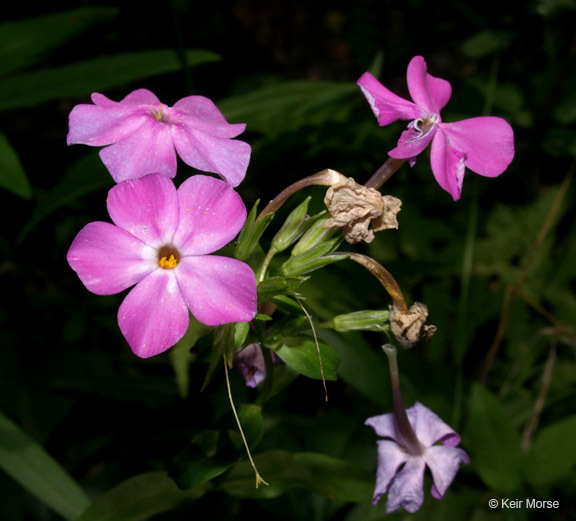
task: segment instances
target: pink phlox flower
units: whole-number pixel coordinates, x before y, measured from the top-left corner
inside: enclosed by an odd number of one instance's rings
[[[114,186],[108,194],[107,205],[113,223],[93,222],[84,227],[75,238],[67,254],[67,260],[89,291],[101,295],[115,294],[135,285],[125,298],[118,311],[119,327],[134,353],[141,357],[149,357],[165,351],[183,337],[189,325],[189,310],[198,321],[210,326],[253,320],[257,307],[257,287],[254,273],[248,265],[235,259],[210,254],[232,241],[245,223],[246,209],[240,197],[226,182],[209,176],[199,175],[189,177],[177,190],[168,176],[151,174],[138,179],[125,181]]]
[[[407,72],[407,81],[409,92],[413,102],[404,99],[394,94],[376,80],[373,75],[367,72],[357,81],[382,127],[398,120],[410,120],[408,127],[402,134],[396,147],[387,153],[394,159],[407,159],[413,165],[417,156],[432,142],[430,158],[433,173],[440,186],[451,194],[454,200],[458,200],[461,195],[465,167],[485,177],[495,177],[503,173],[514,157],[514,140],[512,128],[504,119],[496,117],[478,117],[452,123],[443,123],[440,113],[451,97],[451,87],[448,81],[433,76],[427,73],[427,66],[423,57],[417,56],[410,61]]]
[[[68,144],[83,144],[93,146],[106,146],[100,152],[100,157],[116,182],[138,178],[151,173],[160,173],[172,178],[176,175],[177,160],[176,151],[185,163],[199,170],[218,174],[232,186],[237,186],[244,178],[250,158],[251,148],[247,143],[232,139],[244,131],[246,124],[229,124],[212,101],[202,96],[190,96],[177,101],[172,108],[164,104],[148,89],[139,89],[129,94],[121,102],[116,102],[99,93],[92,93],[93,105],[83,104],[75,106],[69,116]]]
[[[432,494],[436,499],[441,499],[454,478],[460,465],[469,463],[469,457],[463,450],[457,447],[460,441],[459,435],[439,418],[435,413],[416,401],[413,407],[407,410],[408,419],[420,443],[422,453],[415,455],[405,448],[393,413],[386,414],[369,418],[365,423],[373,428],[378,435],[390,440],[378,440],[378,464],[376,485],[372,503],[377,504],[383,494],[389,494],[386,508],[388,514],[402,507],[409,512],[415,512],[420,508],[423,502],[424,471],[426,466],[430,468],[433,478]]]

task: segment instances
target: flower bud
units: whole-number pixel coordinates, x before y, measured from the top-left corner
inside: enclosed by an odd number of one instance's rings
[[[327,228],[324,224],[328,219],[325,215],[327,211],[324,211],[311,218],[313,222],[292,249],[291,254],[293,256],[300,255],[313,247],[331,238],[335,232],[335,228]]]
[[[336,238],[329,241],[323,242],[299,255],[289,258],[282,266],[282,271],[285,276],[289,277],[293,277],[304,274],[327,265],[347,258],[345,254],[340,253],[332,255],[327,255],[333,251],[340,245],[340,238]]]
[[[389,310],[363,310],[359,311],[335,316],[331,321],[331,326],[337,331],[341,332],[358,330],[382,332],[390,329],[389,320]]]
[[[309,225],[309,217],[307,213],[309,202],[311,198],[310,196],[291,212],[282,226],[272,240],[271,246],[277,253],[283,251],[287,248],[299,238]]]
[[[261,236],[273,218],[275,214],[271,213],[266,214],[256,222],[257,205],[258,207],[259,199],[254,205],[247,218],[245,224],[240,233],[234,253],[235,257],[240,260],[245,260],[252,254],[257,246]]]

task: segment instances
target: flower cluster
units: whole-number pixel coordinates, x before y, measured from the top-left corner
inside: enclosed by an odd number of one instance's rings
[[[107,200],[108,212],[113,223],[93,222],[84,227],[75,238],[68,252],[68,261],[88,290],[99,295],[116,294],[134,285],[118,309],[119,327],[134,353],[143,358],[164,352],[184,336],[189,324],[189,311],[199,321],[209,326],[253,320],[257,306],[255,274],[248,265],[238,260],[211,254],[232,241],[246,221],[246,209],[240,197],[233,189],[244,178],[250,155],[249,144],[231,139],[244,131],[245,125],[230,125],[210,100],[200,96],[187,97],[168,108],[149,90],[141,89],[133,92],[120,102],[115,102],[98,93],[92,95],[93,105],[77,105],[70,114],[68,143],[82,143],[94,146],[108,145],[99,154],[117,184],[110,190]],[[202,175],[191,176],[176,189],[171,179],[176,173],[176,151],[186,163],[198,169],[219,174],[224,180]]]
[[[240,260],[213,254],[235,239],[247,220],[246,207],[234,189],[244,179],[252,150],[247,143],[234,139],[244,131],[245,124],[229,124],[213,102],[202,96],[185,97],[169,108],[147,89],[135,90],[118,103],[94,92],[91,104],[78,105],[70,113],[68,143],[104,147],[99,155],[117,184],[108,192],[107,207],[111,222],[91,222],[74,238],[66,258],[88,290],[99,295],[117,294],[132,287],[118,309],[118,326],[135,355],[148,358],[169,349],[183,337],[189,327],[189,314],[207,326],[253,321],[257,310],[257,280],[251,267]],[[466,168],[488,178],[498,176],[507,168],[514,156],[513,130],[505,120],[495,117],[479,117],[452,123],[443,122],[441,112],[451,97],[451,84],[428,73],[425,60],[417,55],[408,65],[407,82],[412,102],[392,93],[367,72],[357,81],[381,126],[400,120],[410,121],[386,163],[363,185],[330,169],[297,181],[270,202],[254,222],[254,249],[268,221],[262,217],[274,212],[295,191],[314,184],[329,186],[325,200],[331,218],[317,219],[308,229],[307,199],[287,218],[258,269],[259,280],[265,281],[271,257],[297,242],[281,273],[297,283],[300,275],[344,258],[342,254],[329,256],[338,246],[338,239],[328,239],[331,228],[341,228],[348,243],[371,242],[376,231],[398,227],[397,217],[402,202],[394,197],[381,195],[377,188],[407,160],[411,166],[430,144],[431,169],[437,181],[455,200],[460,199]],[[429,409],[418,403],[406,411],[402,401],[395,346],[383,346],[389,361],[395,412],[369,418],[365,423],[384,439],[378,441],[378,470],[373,502],[388,494],[387,513],[402,508],[413,513],[422,506],[425,467],[430,468],[433,479],[432,496],[441,499],[462,464],[470,462],[467,454],[458,447],[460,436]],[[366,267],[380,280],[394,301],[389,313],[390,331],[405,349],[434,334],[435,326],[425,325],[428,307],[417,303],[408,308],[398,284],[384,267],[366,255],[347,252],[346,257]],[[267,377],[266,370],[281,362],[274,352],[263,351],[264,339],[247,345],[234,356],[235,365],[249,387],[256,388]],[[175,187],[178,156],[189,166],[220,176],[194,175]],[[287,290],[289,282],[283,277],[276,277],[268,292]],[[373,319],[364,312],[350,314],[353,320]],[[263,482],[250,458],[259,483]]]

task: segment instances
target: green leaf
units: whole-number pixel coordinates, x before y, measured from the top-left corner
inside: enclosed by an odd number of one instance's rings
[[[308,81],[304,80],[280,83],[255,90],[247,94],[223,100],[219,107],[228,119],[245,122],[251,130],[256,130],[267,134],[277,131],[291,130],[309,124],[319,125],[336,120],[345,120],[355,107],[353,100],[359,100],[357,86],[353,83],[342,83],[323,81]]]
[[[468,56],[472,58],[477,58],[499,52],[508,47],[513,37],[509,33],[501,31],[486,30],[486,31],[479,32],[467,39],[462,46],[462,51]]]
[[[243,431],[250,449],[254,449],[258,444],[263,436],[264,422],[261,407],[254,404],[242,404],[238,412]],[[237,428],[229,432],[231,439],[235,443],[237,448],[244,450],[244,445]]]
[[[210,331],[209,327],[201,323],[190,314],[190,322],[187,330],[183,338],[174,345],[169,351],[169,355],[176,377],[176,381],[180,396],[184,398],[188,395],[189,385],[189,366],[195,357],[190,353],[190,349],[194,346],[198,339]]]
[[[294,294],[296,290],[300,287],[302,283],[308,279],[307,277],[288,277],[274,276],[262,281],[258,283],[258,299],[260,302],[265,301],[277,295],[288,294]]]
[[[0,467],[27,490],[67,520],[75,520],[90,503],[89,499],[80,487],[54,459],[38,444],[9,419],[0,412]]]
[[[4,134],[0,133],[0,186],[7,189],[20,196],[27,199],[31,197],[31,188],[23,168],[16,152],[10,144]]]
[[[484,482],[494,490],[505,493],[510,493],[520,488],[522,479],[521,472],[522,455],[519,434],[510,422],[510,418],[496,397],[479,384],[474,384],[468,404],[468,420],[463,437],[466,441],[465,448],[470,453],[471,463],[477,470]]]
[[[96,91],[101,91],[148,77],[174,72],[182,68],[182,64],[174,50],[152,50],[97,58],[84,62],[11,77],[0,81],[0,111],[19,107],[32,106],[52,100],[67,97],[71,98],[85,96]],[[201,50],[188,50],[185,55],[188,67],[219,60],[219,56],[212,52]]]
[[[211,352],[211,358],[204,382],[201,390],[204,390],[211,380],[216,370],[223,362],[223,357],[230,366],[234,353],[236,347],[234,342],[236,329],[235,327],[235,323],[229,323],[217,327],[214,331],[214,337],[213,346]]]
[[[301,342],[293,346],[283,345],[276,351],[277,355],[293,370],[307,377],[317,379],[322,379],[322,374],[320,368],[320,363],[317,344],[312,340],[304,339]],[[336,370],[339,362],[339,357],[335,351],[327,344],[320,342],[319,346],[323,372],[325,380],[337,380]]]
[[[23,240],[29,232],[49,215],[60,207],[73,201],[89,193],[112,186],[114,182],[95,151],[87,155],[68,169],[64,177],[52,191],[47,194],[42,203],[38,205],[19,235],[19,241]]]
[[[304,488],[339,501],[366,503],[371,501],[375,477],[371,472],[345,461],[321,454],[308,452],[294,453],[283,451],[269,451],[255,456],[254,461],[261,475],[270,484],[256,489],[254,485],[254,472],[247,460],[237,464],[226,477],[220,488],[230,495],[247,498],[269,498],[276,497],[294,488]]]
[[[207,432],[203,431],[199,433],[198,440],[193,440],[193,444],[181,453],[175,461],[173,467],[170,471],[170,477],[174,479],[180,489],[187,490],[200,486],[219,476],[231,468],[239,460],[239,455],[229,440],[219,431]],[[208,454],[202,446],[207,435],[213,435],[214,446]]]
[[[389,372],[385,358],[381,351],[367,344],[360,334],[349,332],[344,336],[328,330],[321,330],[318,335],[336,351],[340,358],[340,363],[338,367],[338,376],[353,388],[375,402],[384,406],[389,406],[390,389]]]
[[[245,448],[239,432],[236,426],[228,430],[228,435],[223,435],[223,431],[201,431],[194,438],[191,445],[182,452],[176,460],[170,474],[181,489],[186,490],[203,484],[219,476],[231,468],[244,454]],[[263,419],[260,406],[250,404],[243,404],[239,410],[239,418],[248,444],[251,449],[257,446],[263,434]]]
[[[100,7],[87,7],[28,19],[4,23],[0,27],[0,75],[37,63],[47,52],[86,32],[89,27],[114,16],[120,11],[116,8]]]
[[[151,472],[132,477],[105,493],[93,502],[76,521],[137,521],[147,519],[156,514],[169,511],[183,503],[197,499],[206,493],[209,487],[205,486],[187,491],[180,491],[174,482],[163,472]]]
[[[543,429],[536,438],[527,459],[527,476],[529,481],[536,485],[551,483],[572,475],[574,465],[576,465],[576,452],[574,448],[574,439],[576,439],[576,416],[571,416]]]

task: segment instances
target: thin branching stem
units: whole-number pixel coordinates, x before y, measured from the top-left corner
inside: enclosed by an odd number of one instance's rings
[[[254,462],[245,436],[243,431],[239,417],[236,410],[232,396],[231,388],[229,378],[228,369],[228,365],[225,357],[223,357],[224,362],[225,376],[227,386],[228,396],[235,419],[249,459],[251,465],[255,473],[256,479],[256,488],[258,488],[259,484],[263,484],[268,485],[268,484],[260,475]]]

